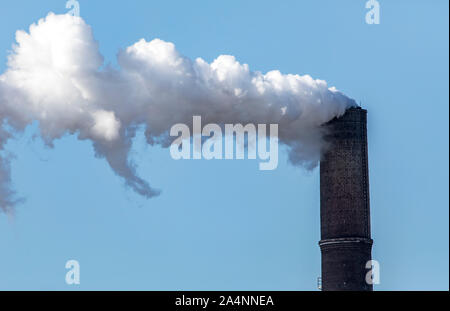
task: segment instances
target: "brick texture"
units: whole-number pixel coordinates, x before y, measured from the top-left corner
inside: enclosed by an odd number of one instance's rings
[[[320,244],[322,255],[322,290],[372,290],[372,285],[366,283],[365,277],[367,272],[366,262],[371,260],[371,253],[372,243],[370,229],[369,181],[368,172],[367,141],[367,111],[358,107],[348,109],[342,117],[330,121],[326,126],[327,133],[325,137],[328,144],[328,148],[323,157],[320,164],[321,238]]]

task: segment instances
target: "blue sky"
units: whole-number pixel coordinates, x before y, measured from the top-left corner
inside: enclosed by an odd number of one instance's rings
[[[36,124],[6,145],[15,156],[12,167],[13,187],[27,200],[18,207],[14,219],[0,213],[0,289],[118,290],[315,290],[320,271],[319,182],[318,169],[310,172],[288,164],[286,152],[281,152],[278,170],[262,172],[257,169],[257,161],[173,161],[168,149],[146,146],[142,134],[136,139],[132,154],[141,176],[163,191],[160,197],[145,201],[125,187],[103,159],[95,158],[91,143],[68,136],[56,142],[54,149],[48,149],[39,139],[33,140]],[[381,1],[381,21],[380,25],[366,25],[365,1],[160,1],[128,1],[126,5],[111,1],[80,1],[81,15],[92,28],[106,61],[114,65],[117,51],[139,40],[158,38],[175,43],[179,51],[190,58],[201,57],[210,62],[220,54],[231,54],[254,70],[265,72],[274,68],[286,73],[306,74],[325,80],[362,104],[368,111],[368,125],[373,256],[381,264],[381,283],[375,290],[449,290],[449,142],[448,1]],[[1,1],[0,3],[0,71],[4,72],[16,29],[25,29],[49,12],[65,13],[65,1]],[[79,260],[81,267],[81,285],[72,287],[65,283],[65,262],[70,259]]]

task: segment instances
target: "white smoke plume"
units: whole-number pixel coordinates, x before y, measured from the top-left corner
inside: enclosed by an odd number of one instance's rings
[[[15,44],[7,62],[7,68],[0,78],[0,210],[6,211],[13,208],[16,203],[15,195],[10,186],[9,158],[4,149],[5,143],[12,133],[19,133],[33,122],[38,121],[41,137],[50,147],[53,141],[68,133],[76,135],[81,140],[92,140],[97,156],[105,158],[116,174],[124,178],[126,184],[138,193],[148,198],[160,194],[136,174],[135,166],[130,162],[129,153],[136,128],[143,126],[148,144],[160,144],[166,147],[170,144],[168,132],[173,124],[180,123],[191,124],[193,115],[201,115],[203,122],[220,124],[229,123],[279,123],[279,141],[289,147],[290,162],[310,168],[316,166],[324,147],[321,125],[344,112],[356,103],[321,80],[316,80],[307,75],[302,76],[289,74],[285,75],[276,70],[265,73],[250,71],[248,65],[239,63],[232,55],[221,55],[210,64],[200,58],[191,60],[180,54],[172,43],[156,39],[149,42],[141,40],[118,53],[119,69],[103,67],[104,63],[91,29],[81,18],[68,15],[50,14],[29,27],[29,32],[17,31]]]

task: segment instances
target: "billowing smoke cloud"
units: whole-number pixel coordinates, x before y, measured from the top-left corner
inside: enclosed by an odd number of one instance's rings
[[[53,141],[68,133],[76,135],[81,140],[92,140],[97,156],[105,158],[116,174],[124,178],[126,184],[138,193],[148,198],[160,194],[136,174],[135,166],[130,162],[129,153],[136,128],[140,126],[145,128],[145,135],[149,144],[160,144],[166,147],[170,144],[168,133],[172,125],[179,123],[192,124],[192,115],[201,115],[203,123],[279,123],[279,140],[289,148],[289,157],[292,163],[310,168],[316,166],[324,146],[320,125],[341,114],[355,102],[333,88],[329,88],[324,80],[313,80],[310,76],[284,75],[276,70],[267,73],[251,72],[247,64],[241,64],[231,55],[221,55],[210,64],[200,58],[191,60],[180,54],[172,43],[156,39],[149,42],[142,40],[118,53],[119,69],[109,68],[102,69],[103,61],[91,29],[81,18],[50,13],[47,17],[30,26],[29,32],[18,31],[12,53],[8,57],[7,69],[0,77],[0,176],[0,207],[5,211],[12,208],[17,201],[10,185],[9,157],[4,149],[5,144],[11,133],[20,132],[33,122],[38,121],[41,137],[50,147]]]

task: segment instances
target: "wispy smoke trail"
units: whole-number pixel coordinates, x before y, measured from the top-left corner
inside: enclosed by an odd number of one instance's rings
[[[47,17],[30,26],[29,32],[18,31],[12,53],[8,57],[8,68],[0,77],[0,154],[4,154],[3,146],[11,131],[23,131],[31,122],[38,121],[41,136],[50,147],[53,141],[68,133],[74,134],[81,140],[92,140],[97,155],[106,159],[116,174],[124,178],[127,184],[138,193],[148,198],[160,194],[136,174],[135,166],[130,162],[129,154],[136,127],[144,126],[147,143],[168,146],[169,142],[168,132],[175,123],[191,124],[193,115],[202,115],[202,121],[220,124],[227,123],[279,123],[279,138],[290,150],[289,157],[292,163],[310,168],[317,165],[323,146],[321,125],[342,113],[355,102],[328,85],[325,81],[313,79],[309,76],[285,75],[276,70],[265,73],[250,71],[248,65],[238,63],[232,55],[221,55],[210,64],[199,58],[191,60],[181,55],[172,43],[156,39],[149,42],[142,40],[120,52],[118,56],[119,69],[110,68],[102,69],[103,61],[91,29],[81,18],[50,13]],[[10,187],[9,160],[4,155],[0,160],[0,206],[4,211],[15,205],[14,194]]]

